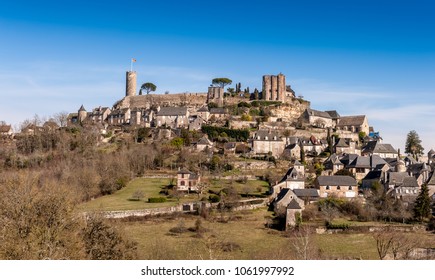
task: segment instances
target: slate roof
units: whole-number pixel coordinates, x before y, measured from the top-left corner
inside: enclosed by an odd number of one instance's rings
[[[356,154],[347,154],[343,156],[340,160],[345,166],[349,165],[353,161],[359,156]]]
[[[213,143],[213,142],[209,140],[206,136],[202,136],[204,137],[201,137],[197,143],[197,144],[204,145],[212,145]]]
[[[308,108],[307,107],[306,112],[309,116],[315,116],[325,118],[331,119],[331,117],[327,112],[315,110],[313,109]]]
[[[364,115],[359,115],[355,116],[341,116],[337,125],[337,127],[350,126],[359,126],[363,125],[366,118],[366,116]]]
[[[292,199],[289,204],[288,203],[287,209],[302,209],[298,202],[294,199]]]
[[[390,172],[388,173],[389,179],[388,178],[389,184],[393,184],[398,185],[402,184],[405,177],[409,177],[408,173],[406,172]]]
[[[264,130],[258,130],[254,135],[254,140],[264,141],[282,141],[282,140],[278,132],[274,131]],[[260,137],[260,139],[257,138]],[[267,137],[267,140],[266,139]]]
[[[182,169],[176,173],[179,174],[190,174],[190,179],[197,179],[199,177],[198,174],[197,174],[186,169]]]
[[[226,142],[228,143],[224,143],[224,149],[226,150],[235,149],[236,147],[236,142]]]
[[[415,177],[405,177],[403,180],[402,188],[403,187],[408,187],[419,188],[418,182],[417,181]]]
[[[362,153],[390,153],[397,154],[397,150],[393,148],[391,144],[383,144],[378,141],[371,141],[362,149]]]
[[[223,108],[211,108],[210,110],[210,114],[227,114],[227,111]]]
[[[421,171],[430,170],[430,168],[425,164],[427,163],[414,163],[416,164],[412,164],[408,165],[407,170],[410,173],[414,175],[417,175],[421,173]]]
[[[343,138],[340,138],[335,145],[335,147],[339,147],[340,149],[340,147],[345,148],[349,147],[349,145],[347,141]]]
[[[275,199],[276,202],[278,202],[284,198],[287,194],[289,192],[291,192],[291,190],[287,188],[285,188],[280,191]]]
[[[187,108],[185,107],[162,107],[158,113],[157,112],[157,116],[183,116],[187,115]]]
[[[301,198],[308,197],[319,197],[319,191],[317,189],[309,188],[307,189],[294,189],[293,191],[297,197]]]
[[[80,106],[79,111],[86,111],[86,110],[82,104],[81,107]]]
[[[428,152],[428,156],[431,157],[435,155],[435,151],[432,149]]]
[[[371,168],[370,159],[369,157],[359,156],[358,156],[348,165],[345,167],[352,168]]]
[[[280,182],[289,181],[304,181],[304,178],[300,176],[300,175],[294,167],[291,167],[286,173],[283,178],[282,178]]]
[[[349,176],[341,175],[336,175],[332,176],[318,176],[317,180],[320,186],[332,185],[341,186],[355,186],[357,185],[357,181],[353,178]]]
[[[365,180],[369,180],[380,179],[382,175],[383,172],[380,170],[375,170],[368,172],[366,176],[362,179]]]
[[[340,117],[340,116],[336,110],[331,110],[327,111],[324,111],[329,114],[329,116],[333,119],[339,119]]]

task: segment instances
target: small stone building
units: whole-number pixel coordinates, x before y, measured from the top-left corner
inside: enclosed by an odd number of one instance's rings
[[[259,130],[253,135],[252,142],[252,150],[254,154],[259,155],[268,155],[270,154],[275,157],[280,157],[284,150],[286,144],[284,139],[280,136],[278,132],[267,130]]]
[[[197,192],[199,191],[200,175],[197,174],[193,172],[186,170],[179,170],[177,174],[177,189],[178,191]]]
[[[352,198],[357,197],[358,193],[358,185],[356,180],[349,176],[336,175],[332,176],[320,176],[316,179],[315,186],[319,190],[319,194],[321,198],[325,198],[331,196],[346,198]]]

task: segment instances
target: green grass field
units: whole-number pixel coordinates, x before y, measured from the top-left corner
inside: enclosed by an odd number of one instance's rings
[[[134,222],[121,222],[127,236],[138,243],[139,259],[269,259],[295,259],[300,258],[293,245],[295,238],[287,233],[265,227],[266,218],[271,216],[271,212],[264,208],[251,211],[247,211],[231,214],[234,219],[227,222],[219,222],[220,214],[216,212],[214,218],[207,220],[202,220],[202,224],[208,231],[202,234],[201,239],[193,232],[188,231],[180,234],[172,234],[169,229],[183,226],[187,228],[194,227],[198,217],[184,215],[169,219],[165,218]],[[375,240],[368,234],[357,233],[353,234],[313,234],[310,238],[310,248],[309,257],[315,259],[378,259]],[[232,245],[233,250],[228,249],[228,243]]]
[[[182,203],[192,201],[197,201],[201,199],[197,194],[191,194],[183,196],[178,200],[175,198],[168,198],[167,202],[161,203],[148,203],[148,198],[164,196],[159,193],[162,189],[170,183],[171,179],[151,178],[136,178],[128,183],[126,187],[110,195],[103,196],[80,205],[79,210],[86,211],[103,211],[126,210],[134,210],[150,208],[169,207]],[[228,180],[210,180],[210,188],[217,191],[232,185],[238,192],[243,193],[248,189],[250,194],[259,195],[265,192],[268,188],[266,182],[255,180],[251,180],[244,184]],[[138,201],[134,201],[130,200],[134,192],[141,191],[144,193],[144,198]],[[208,197],[208,193],[202,196]]]

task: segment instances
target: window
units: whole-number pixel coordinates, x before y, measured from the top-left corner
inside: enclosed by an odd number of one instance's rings
[[[185,181],[181,181],[180,184],[181,186],[185,186]]]
[[[353,189],[352,186],[349,186],[348,190],[352,190]]]
[[[326,188],[326,190],[330,190],[330,186],[326,186],[325,190]]]
[[[340,186],[337,186],[337,190],[340,190],[341,189]]]

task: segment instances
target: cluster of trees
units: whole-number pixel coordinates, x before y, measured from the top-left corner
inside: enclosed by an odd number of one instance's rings
[[[61,184],[54,178],[47,178],[43,172],[28,172],[27,174],[17,173],[1,174],[0,185],[0,259],[10,259],[14,260],[29,259],[136,259],[136,244],[124,238],[124,234],[120,228],[99,216],[95,215],[84,216],[75,211],[75,207],[79,201],[74,192],[68,185]]]

